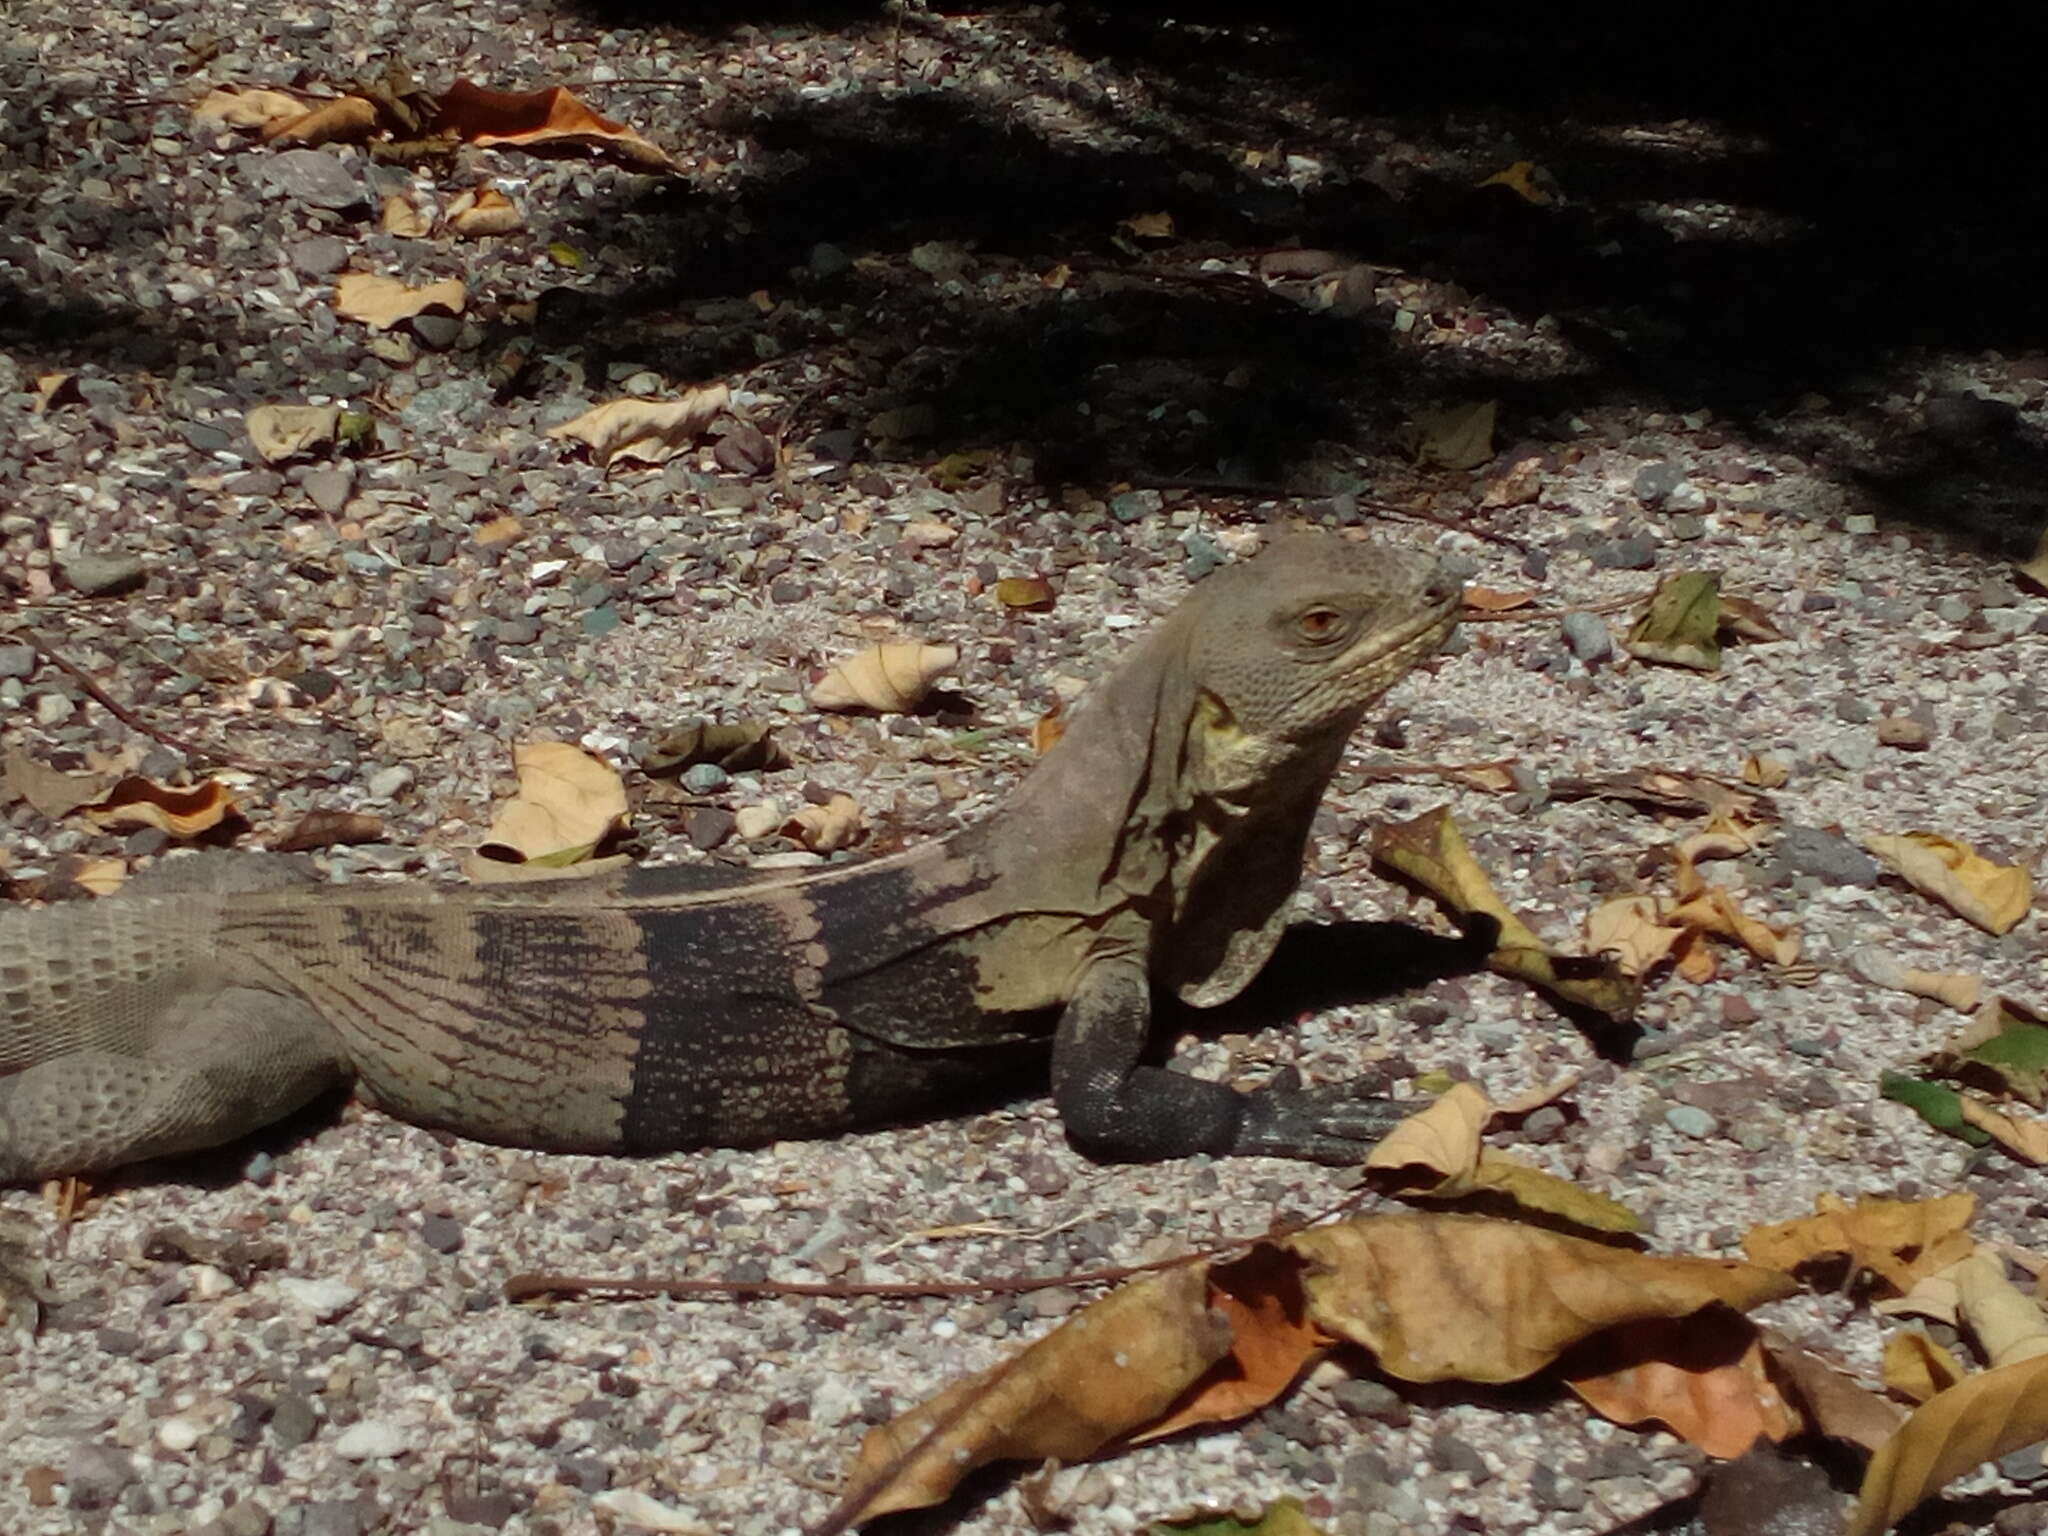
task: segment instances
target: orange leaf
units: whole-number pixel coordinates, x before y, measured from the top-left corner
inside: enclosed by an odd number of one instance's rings
[[[1800,1429],[1799,1418],[1770,1379],[1755,1326],[1738,1314],[1716,1308],[1681,1319],[1654,1319],[1611,1330],[1575,1353],[1565,1374],[1568,1385],[1597,1411],[1617,1424],[1634,1425],[1655,1420],[1712,1456],[1731,1459],[1744,1453],[1760,1438],[1779,1442]]]
[[[240,815],[234,797],[226,787],[212,780],[190,788],[171,788],[135,775],[118,781],[100,801],[82,807],[84,815],[104,828],[155,827],[179,839],[191,838]]]
[[[1281,1395],[1327,1348],[1332,1340],[1308,1319],[1300,1275],[1305,1261],[1274,1246],[1260,1244],[1240,1259],[1209,1268],[1210,1306],[1229,1320],[1231,1348],[1157,1421],[1130,1436],[1132,1443],[1144,1443],[1196,1425],[1234,1420],[1250,1414]]]
[[[506,145],[541,154],[589,152],[613,156],[639,169],[675,170],[671,156],[629,128],[600,115],[567,90],[557,87],[525,92],[498,91],[458,79],[440,98],[434,126],[437,132],[451,132],[477,146]]]

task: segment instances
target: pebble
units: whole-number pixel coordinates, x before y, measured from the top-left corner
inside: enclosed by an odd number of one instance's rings
[[[353,489],[353,475],[348,469],[323,467],[308,470],[301,482],[301,488],[317,509],[330,516],[339,514],[346,505]]]
[[[1593,564],[1604,569],[1627,570],[1647,570],[1655,567],[1657,555],[1657,543],[1648,533],[1640,533],[1624,537],[1609,539],[1595,545],[1589,554]]]
[[[309,1279],[285,1275],[276,1281],[277,1290],[290,1303],[310,1313],[321,1322],[331,1321],[355,1306],[361,1295],[358,1288],[341,1281],[332,1279]]]
[[[691,765],[681,776],[681,785],[690,793],[698,795],[711,795],[719,793],[728,788],[732,782],[730,773],[716,763],[702,762]]]
[[[410,767],[403,765],[396,765],[378,771],[369,777],[365,787],[368,797],[373,800],[392,800],[414,784],[416,775]]]
[[[90,1512],[108,1508],[136,1478],[135,1462],[128,1452],[115,1446],[86,1441],[74,1446],[65,1463],[65,1481],[71,1508]]]
[[[61,560],[60,567],[67,583],[82,595],[91,597],[118,596],[142,587],[147,578],[147,568],[141,556],[126,553],[81,551]]]
[[[38,654],[33,647],[26,645],[0,645],[0,679],[27,679],[33,676],[38,664]]]
[[[1680,466],[1667,460],[1645,465],[1638,469],[1632,483],[1633,494],[1640,503],[1647,507],[1661,507],[1672,493],[1684,480],[1685,471]]]
[[[352,168],[352,160],[325,148],[297,148],[251,158],[248,162],[254,175],[281,194],[316,208],[343,211],[366,207],[369,201],[368,189]]]
[[[365,1418],[351,1425],[336,1437],[333,1446],[335,1454],[347,1460],[363,1460],[400,1455],[408,1449],[414,1438],[406,1428],[395,1421]]]
[[[1670,1107],[1664,1114],[1664,1120],[1671,1129],[1692,1139],[1704,1139],[1715,1134],[1719,1128],[1718,1123],[1712,1114],[1695,1106],[1682,1104]]]
[[[1560,623],[1566,645],[1580,662],[1589,668],[1611,660],[1615,650],[1612,633],[1606,620],[1600,615],[1582,611],[1566,613]]]

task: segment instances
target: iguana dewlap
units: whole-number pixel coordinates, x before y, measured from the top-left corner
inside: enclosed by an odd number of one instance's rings
[[[805,1137],[935,1113],[996,1088],[1042,1081],[1048,1045],[1055,1103],[1074,1142],[1100,1157],[1151,1159],[1208,1151],[1346,1160],[1385,1125],[1385,1107],[1339,1086],[1304,1089],[1290,1078],[1249,1094],[1142,1063],[1157,992],[1207,1006],[1238,994],[1269,956],[1284,924],[1313,812],[1365,707],[1440,643],[1455,621],[1459,590],[1423,552],[1308,533],[1210,577],[1091,691],[1066,733],[996,818],[930,846],[874,862],[752,877],[694,868],[645,868],[602,882],[483,888],[312,884],[285,858],[216,854],[172,861],[121,898],[0,918],[0,1180],[88,1171],[232,1141],[344,1082],[399,1118],[485,1140],[543,1149],[638,1152]]]

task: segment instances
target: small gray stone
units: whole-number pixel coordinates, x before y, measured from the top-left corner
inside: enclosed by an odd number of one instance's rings
[[[356,1500],[319,1500],[303,1505],[299,1536],[364,1536],[363,1510]]]
[[[1789,823],[1782,826],[1775,845],[1771,884],[1783,886],[1795,875],[1812,875],[1829,884],[1864,887],[1876,886],[1882,869],[1876,860],[1847,838],[1826,830]]]
[[[33,647],[25,645],[0,645],[0,678],[28,679],[34,675],[38,659],[37,653]]]
[[[809,268],[813,276],[822,279],[835,277],[851,269],[854,263],[846,252],[836,245],[821,242],[813,247],[809,256]]]
[[[448,351],[461,336],[462,321],[456,316],[429,312],[413,315],[409,323],[412,332],[423,347],[432,352]]]
[[[1353,1379],[1340,1382],[1330,1390],[1339,1408],[1354,1418],[1367,1420],[1390,1427],[1405,1427],[1411,1420],[1409,1405],[1397,1392],[1382,1382],[1362,1379]]]
[[[1571,611],[1562,618],[1561,626],[1566,644],[1581,663],[1590,668],[1610,660],[1615,652],[1612,635],[1606,620],[1599,615],[1582,611]]]
[[[1665,499],[1664,510],[1669,514],[1675,514],[1691,518],[1709,509],[1712,504],[1707,494],[1691,481],[1685,480],[1674,486]]]
[[[1826,755],[1840,767],[1850,772],[1860,772],[1869,767],[1875,756],[1875,744],[1869,737],[1851,736],[1829,745]]]
[[[1200,580],[1222,565],[1224,561],[1224,551],[1214,540],[1200,533],[1190,533],[1183,541],[1186,558],[1187,573],[1190,580]]]
[[[488,451],[450,447],[444,450],[442,457],[444,463],[451,471],[476,478],[483,478],[494,474],[497,468],[497,458]]]
[[[141,587],[147,579],[146,565],[139,556],[127,553],[81,551],[61,561],[60,567],[69,585],[82,595],[95,597],[121,595]]]
[[[606,604],[592,609],[583,615],[581,626],[586,635],[600,637],[610,633],[618,627],[622,618],[616,607]]]
[[[298,1392],[286,1391],[280,1393],[269,1421],[271,1434],[283,1448],[290,1449],[307,1443],[316,1432],[318,1420],[311,1402]]]
[[[1845,693],[1837,698],[1833,707],[1836,718],[1848,724],[1867,724],[1873,716],[1872,706],[1862,696]]]
[[[731,777],[727,770],[715,763],[701,762],[693,765],[681,775],[682,786],[692,794],[705,795],[716,794],[726,789],[731,784]]]
[[[1632,490],[1638,501],[1648,507],[1661,506],[1677,486],[1684,481],[1684,469],[1669,460],[1643,465],[1634,476]]]
[[[46,728],[57,726],[69,719],[76,709],[74,701],[61,694],[52,693],[41,695],[37,698],[35,711],[38,724]]]
[[[307,471],[301,483],[301,488],[317,509],[329,516],[339,514],[346,505],[353,488],[353,473],[345,468],[323,467]]]
[[[372,799],[389,800],[404,792],[415,781],[415,774],[409,766],[395,765],[372,774],[366,786],[367,793]]]
[[[1665,1112],[1664,1118],[1667,1125],[1680,1134],[1696,1140],[1706,1139],[1718,1131],[1718,1123],[1712,1114],[1696,1106],[1681,1104],[1673,1106]]]
[[[421,1225],[421,1237],[424,1244],[436,1253],[451,1254],[460,1250],[465,1240],[461,1223],[449,1216],[441,1214],[430,1214],[423,1218]]]
[[[370,197],[366,188],[349,164],[330,150],[303,148],[260,157],[246,161],[276,191],[314,207],[339,211],[367,206]]]
[[[346,1460],[366,1460],[397,1457],[405,1452],[415,1441],[404,1426],[392,1420],[365,1418],[351,1425],[335,1438],[333,1449],[335,1455]]]
[[[130,1454],[116,1446],[92,1442],[75,1445],[66,1461],[65,1480],[72,1508],[78,1510],[96,1510],[108,1508],[135,1479],[136,1471]]]
[[[1135,490],[1123,492],[1112,498],[1109,505],[1112,516],[1118,521],[1127,524],[1137,522],[1163,509],[1164,501],[1162,494],[1155,490]]]
[[[729,811],[715,807],[700,807],[690,810],[685,819],[685,834],[693,847],[706,852],[730,839],[736,829],[736,817]]]
[[[291,243],[287,248],[287,256],[292,268],[302,276],[317,278],[333,274],[345,266],[351,251],[346,242],[336,237],[323,235],[302,239]]]
[[[1630,570],[1645,570],[1653,568],[1656,562],[1657,542],[1645,532],[1628,536],[1606,540],[1594,547],[1590,556],[1595,565],[1605,569]]]

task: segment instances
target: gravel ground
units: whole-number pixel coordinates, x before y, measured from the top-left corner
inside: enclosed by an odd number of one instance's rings
[[[1313,57],[1274,67],[1274,36],[1017,11],[689,31],[508,0],[265,9],[205,0],[105,10],[14,0],[0,44],[0,583],[7,629],[32,631],[128,710],[124,722],[17,635],[0,634],[5,745],[67,770],[125,748],[151,776],[209,775],[233,788],[259,847],[317,808],[376,815],[384,840],[323,855],[335,876],[451,875],[508,790],[512,743],[576,738],[621,763],[690,717],[771,721],[797,767],[634,788],[644,857],[809,860],[802,849],[735,840],[732,812],[844,788],[884,850],[986,815],[1029,764],[1028,730],[1200,577],[1283,523],[1393,524],[1531,608],[1472,626],[1361,735],[1318,824],[1302,916],[1442,922],[1368,873],[1368,825],[1448,802],[1508,901],[1560,944],[1599,899],[1660,885],[1679,822],[1548,786],[1652,765],[1733,777],[1753,754],[1781,762],[1777,836],[1711,874],[1803,942],[1803,972],[1769,971],[1727,951],[1713,980],[1652,987],[1633,1064],[1611,1065],[1525,988],[1474,976],[1275,1028],[1184,1043],[1198,1072],[1473,1076],[1499,1098],[1584,1070],[1565,1113],[1519,1150],[1642,1211],[1660,1252],[1719,1253],[1824,1194],[1974,1192],[1980,1236],[2048,1249],[2039,1171],[1967,1151],[1875,1094],[1878,1072],[1930,1050],[1962,1016],[1856,978],[1846,958],[1865,946],[2048,1004],[2041,915],[1994,939],[1877,871],[1853,835],[1925,828],[2025,864],[2048,843],[2048,602],[2011,571],[2039,527],[2048,361],[2011,297],[2015,238],[1963,217],[1827,224],[1875,172],[1806,139],[1797,185],[1855,183],[1839,205],[1736,195],[1757,125],[1669,111],[1578,116],[1570,77],[1546,109],[1334,102]],[[1042,1100],[843,1141],[631,1161],[533,1155],[452,1141],[352,1105],[229,1153],[108,1185],[48,1253],[44,1331],[1,1345],[0,1527],[15,1533],[591,1532],[632,1527],[599,1498],[638,1489],[709,1531],[794,1532],[823,1517],[861,1431],[1041,1332],[1083,1299],[504,1304],[501,1283],[521,1270],[888,1280],[1062,1272],[1143,1260],[1327,1207],[1352,1178],[1271,1161],[1102,1169],[1070,1152]],[[1616,1430],[1561,1394],[1384,1393],[1351,1361],[1244,1425],[1058,1473],[1033,1496],[995,1480],[913,1529],[1021,1531],[1048,1505],[1087,1533],[1295,1493],[1332,1532],[1606,1532],[1692,1491],[1704,1461],[1669,1434]],[[415,167],[338,146],[282,150],[191,118],[207,85],[348,81],[398,56],[432,89],[457,76],[512,89],[566,83],[673,154],[676,174],[471,147]],[[1733,646],[1714,677],[1628,659],[1619,604],[1680,569],[1716,569],[1784,638]],[[821,717],[801,697],[813,663],[897,634],[960,646],[957,690],[924,715]],[[601,466],[547,431],[601,400],[719,380],[733,393],[710,439],[659,467]],[[19,896],[95,857],[152,858],[162,833],[109,834],[12,804],[0,848]],[[374,332],[330,304],[342,272],[464,281],[465,312]],[[369,441],[268,462],[244,428],[251,407],[311,402],[368,414]],[[1865,1306],[1820,1294],[1765,1309],[1775,1324],[1873,1381],[1882,1334]],[[434,213],[483,182],[514,200],[525,227],[484,240],[382,231],[387,196]],[[1500,401],[1492,458],[1452,470],[1410,452],[1430,410]],[[1931,290],[1955,280],[1962,229],[1976,297],[2012,321],[2006,347],[1934,304],[1868,300],[1910,262]],[[1375,768],[1506,762],[1508,792]],[[1049,581],[1050,611],[1006,610],[993,587],[1012,575]],[[1550,204],[1475,183],[1530,158]]]

